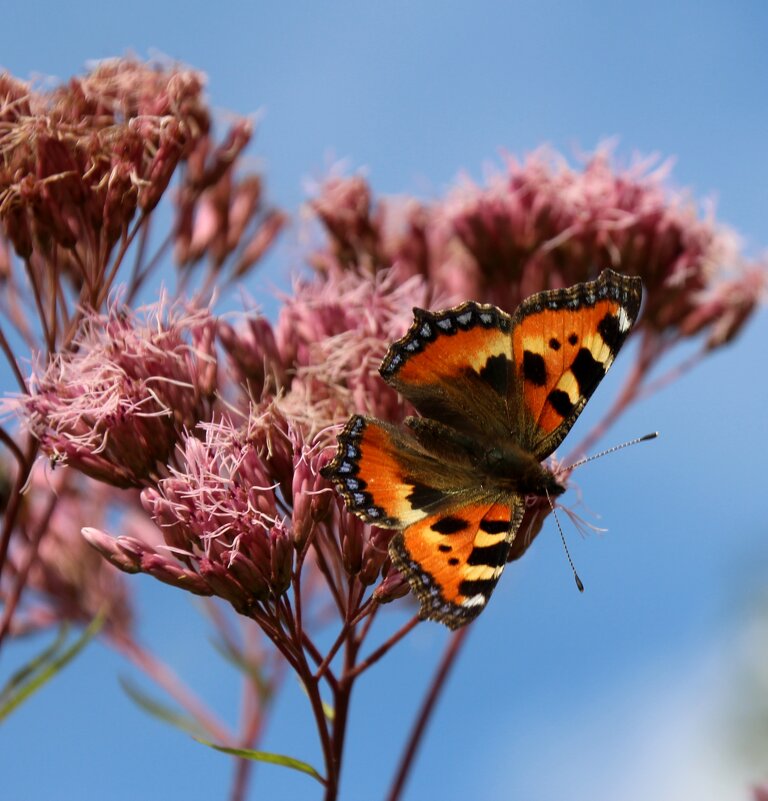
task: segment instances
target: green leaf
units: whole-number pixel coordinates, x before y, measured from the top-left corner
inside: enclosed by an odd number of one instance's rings
[[[123,689],[132,701],[144,711],[150,715],[196,738],[206,734],[206,730],[191,717],[158,700],[145,692],[129,679],[122,677],[119,680]]]
[[[98,634],[106,619],[106,610],[101,610],[71,645],[66,645],[68,627],[62,626],[55,641],[29,663],[14,674],[0,693],[0,721],[7,717],[11,712],[30,697],[58,673]]]
[[[51,644],[29,662],[14,673],[0,692],[0,706],[4,705],[14,694],[15,689],[23,684],[28,678],[43,668],[46,663],[53,659],[57,651],[63,646],[69,632],[69,626],[65,623],[58,630],[56,637]]]
[[[332,723],[335,717],[335,710],[333,706],[327,702],[321,701],[323,712],[327,720]]]
[[[304,773],[311,776],[321,783],[325,784],[325,779],[309,764],[291,757],[285,755],[242,748],[232,748],[212,743],[201,738],[196,738],[198,742],[224,753],[234,756],[252,760],[281,765]]]
[[[264,677],[263,670],[250,659],[239,649],[225,641],[216,638],[211,640],[214,649],[229,663],[242,673],[250,677],[257,689],[261,701],[269,701],[273,694],[271,687]]]
[[[333,706],[327,702],[321,699],[321,704],[324,715],[328,721],[332,723],[335,717],[335,711]],[[309,699],[309,693],[304,683],[300,679],[298,682],[301,689]]]

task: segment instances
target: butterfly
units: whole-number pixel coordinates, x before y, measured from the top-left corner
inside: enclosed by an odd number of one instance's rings
[[[388,545],[392,563],[406,577],[420,604],[419,615],[456,629],[470,622],[485,608],[503,570],[526,508],[526,496],[555,497],[566,491],[555,473],[541,463],[560,445],[612,363],[638,316],[642,294],[641,279],[604,270],[597,280],[532,294],[510,315],[494,306],[470,301],[437,313],[414,308],[414,321],[407,334],[391,345],[379,369],[381,377],[413,405],[420,415],[406,418],[403,428],[371,417],[352,415],[339,437],[337,452],[321,473],[336,485],[348,509],[370,524],[398,531]]]

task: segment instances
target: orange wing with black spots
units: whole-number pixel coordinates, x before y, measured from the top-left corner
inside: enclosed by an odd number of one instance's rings
[[[501,435],[509,431],[510,418],[508,403],[511,374],[511,318],[495,306],[468,302],[442,312],[429,312],[414,308],[414,322],[405,336],[391,345],[380,368],[382,377],[413,404],[423,416],[438,420],[460,431],[488,436]]]
[[[502,571],[523,516],[525,496],[552,497],[566,491],[556,475],[541,463],[561,443],[611,364],[639,314],[642,288],[640,280],[605,270],[597,280],[569,288],[539,292],[524,301],[512,317],[493,306],[469,302],[441,312],[414,310],[415,320],[407,334],[391,346],[379,370],[383,378],[414,404],[423,417],[406,419],[404,428],[354,415],[339,436],[337,453],[322,473],[336,484],[350,510],[369,523],[398,530],[389,545],[392,562],[407,578],[420,603],[420,615],[457,628],[472,620],[485,606]]]
[[[512,350],[516,376],[514,384],[515,397],[510,401],[517,414],[517,428],[520,444],[541,459],[551,454],[564,438],[611,365],[638,315],[642,289],[640,279],[605,270],[597,280],[565,289],[541,292],[525,300],[518,309],[512,321]]]
[[[410,586],[420,603],[420,616],[442,622],[452,629],[461,627],[476,617],[485,607],[505,567],[510,547],[523,516],[524,500],[516,494],[503,502],[468,504],[450,513],[429,515],[407,527],[392,539],[389,550],[393,563],[408,579]]]
[[[403,529],[438,511],[454,507],[474,498],[485,497],[487,493],[479,489],[470,459],[458,460],[458,454],[451,460],[439,458],[428,451],[416,439],[397,427],[372,418],[352,416],[338,438],[339,447],[334,459],[322,469],[322,474],[334,482],[344,498],[348,508],[367,522],[386,528]]]
[[[371,418],[353,415],[340,436],[338,453],[322,472],[337,485],[349,509],[369,523],[401,530],[390,543],[389,550],[394,565],[405,574],[420,603],[420,616],[441,621],[452,628],[458,628],[477,616],[485,606],[506,564],[510,546],[522,519],[524,504],[522,496],[485,488],[479,483],[471,462],[454,450],[452,458],[436,459],[412,437],[393,426]]]

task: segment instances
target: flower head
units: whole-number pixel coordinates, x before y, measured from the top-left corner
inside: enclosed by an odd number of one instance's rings
[[[264,204],[263,180],[255,173],[236,178],[234,172],[238,158],[251,139],[253,127],[249,121],[239,120],[234,124],[224,142],[215,147],[210,136],[200,138],[189,158],[188,169],[177,196],[177,222],[175,228],[175,256],[179,266],[188,267],[207,257],[213,271],[218,272],[230,257],[234,262],[232,278],[242,277],[256,264],[275,240],[287,221],[283,213]]]
[[[250,614],[256,604],[279,598],[290,584],[294,545],[291,518],[284,493],[286,480],[290,491],[293,469],[290,443],[276,441],[286,435],[283,422],[267,409],[261,417],[254,416],[240,429],[227,420],[202,424],[203,439],[188,434],[180,444],[180,467],[171,469],[170,475],[142,492],[142,504],[162,532],[164,544],[153,545],[123,536],[114,540],[100,532],[84,531],[86,538],[117,566],[130,572],[142,571],[195,593],[222,597],[243,614]],[[285,455],[290,459],[288,466],[283,463]]]
[[[149,211],[157,204],[180,160],[184,158],[210,127],[208,112],[202,96],[202,74],[176,67],[153,66],[129,59],[115,59],[100,63],[90,73],[50,92],[37,92],[7,75],[0,76],[0,221],[19,255],[27,259],[34,249],[41,255],[59,258],[78,283],[95,282],[97,266],[103,262],[138,210]]]
[[[114,510],[116,504],[130,516],[129,508],[118,504],[124,498],[106,485],[94,482],[64,467],[51,472],[42,461],[35,466],[24,496],[12,543],[8,571],[3,573],[0,595],[6,596],[14,579],[30,565],[20,614],[14,619],[13,632],[18,633],[64,621],[82,623],[90,621],[100,612],[106,613],[107,631],[127,636],[132,628],[133,610],[128,588],[120,575],[88,546],[79,534],[83,525],[97,525],[105,520],[108,508]]]
[[[420,276],[409,277],[394,269],[369,276],[353,273],[330,273],[322,280],[296,283],[293,296],[286,299],[275,329],[275,339],[284,363],[291,366],[293,378],[283,403],[293,416],[304,421],[308,428],[315,432],[339,422],[353,412],[365,412],[390,420],[401,420],[406,407],[396,392],[381,380],[378,369],[391,341],[404,333],[412,319],[412,307],[430,305],[430,292]]]
[[[607,149],[596,152],[579,171],[554,152],[542,148],[521,162],[510,158],[502,171],[491,174],[483,186],[465,180],[441,199],[430,204],[396,200],[374,200],[363,178],[332,179],[324,184],[310,206],[327,230],[328,245],[311,258],[320,276],[330,276],[335,271],[368,274],[396,265],[401,274],[425,276],[428,287],[450,299],[488,301],[512,312],[525,297],[546,288],[567,286],[596,278],[605,267],[643,278],[646,302],[638,332],[668,342],[706,330],[710,348],[724,343],[723,329],[735,335],[753,311],[757,275],[765,276],[765,265],[747,265],[740,256],[735,234],[709,217],[703,217],[687,194],[670,190],[666,184],[667,166],[653,170],[648,160],[623,169],[613,164]],[[712,297],[730,293],[731,303],[712,303]]]
[[[277,395],[286,389],[290,384],[289,373],[291,365],[285,362],[279,351],[272,326],[267,319],[259,315],[249,315],[243,323],[235,326],[221,319],[218,324],[218,337],[229,357],[230,371],[235,383],[240,387],[245,389],[248,400],[257,402]]]
[[[166,465],[183,430],[194,427],[198,421],[209,417],[216,386],[217,363],[214,348],[215,323],[207,312],[185,313],[179,306],[167,309],[163,300],[145,310],[142,318],[114,304],[108,314],[86,316],[72,352],[58,354],[33,380],[33,392],[15,401],[28,429],[40,440],[42,451],[52,459],[62,460],[90,476],[120,487],[142,487]]]

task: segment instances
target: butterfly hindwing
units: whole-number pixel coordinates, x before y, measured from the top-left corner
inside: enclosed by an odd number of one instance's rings
[[[637,317],[642,291],[640,279],[605,270],[596,281],[579,284],[570,288],[540,292],[524,300],[513,317],[512,348],[515,367],[514,398],[509,401],[517,414],[517,428],[520,444],[541,459],[551,454],[565,437],[593,392],[611,365]]]
[[[520,524],[524,507],[523,498],[518,495],[502,497],[481,487],[469,461],[457,452],[434,457],[417,438],[396,427],[371,418],[353,416],[339,436],[337,455],[323,470],[323,474],[337,485],[349,509],[369,523],[400,530],[391,541],[389,551],[394,564],[405,574],[420,603],[420,616],[440,621],[453,628],[464,625],[482,611],[504,568],[511,543]]]
[[[472,500],[479,495],[469,462],[432,454],[405,430],[372,418],[356,415],[351,417],[338,439],[338,449],[334,459],[321,471],[324,476],[334,481],[345,500],[347,507],[367,522],[383,527],[403,529],[438,511],[449,508],[467,499]]]
[[[407,527],[390,542],[389,550],[393,563],[406,577],[420,604],[420,617],[439,621],[454,629],[466,624],[483,610],[505,566],[510,547],[523,516],[524,502],[521,496],[514,495],[495,503],[481,502],[465,505],[453,511],[430,515]]]
[[[509,428],[508,400],[511,372],[510,316],[494,306],[468,302],[440,312],[429,312],[414,308],[415,321],[405,336],[391,345],[380,368],[382,377],[413,404],[423,416],[438,420],[460,431],[489,436],[500,435]]]

